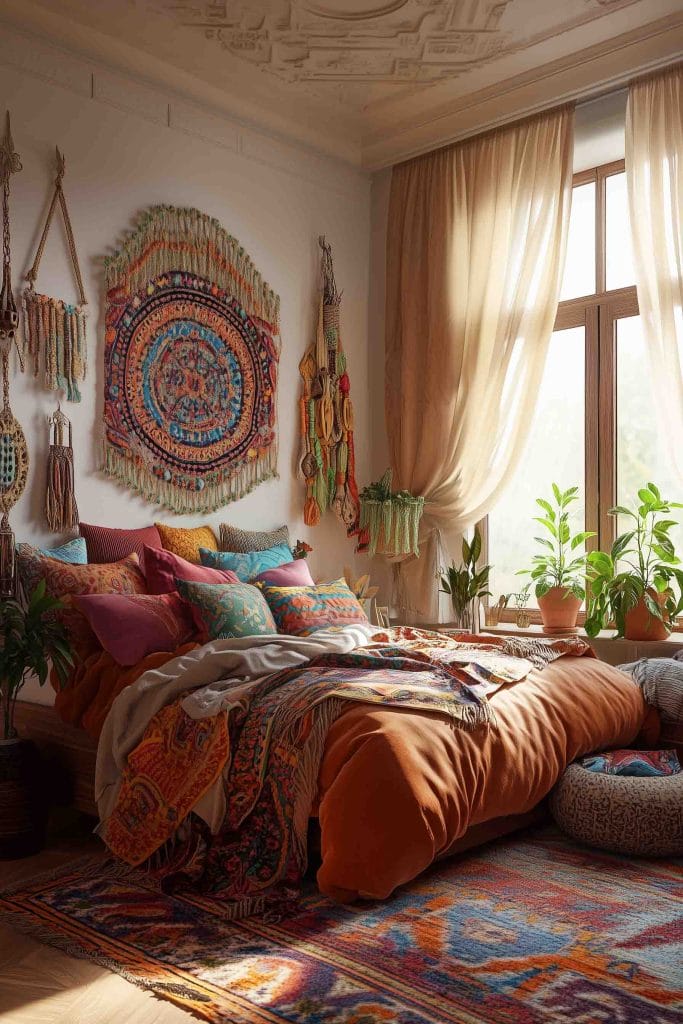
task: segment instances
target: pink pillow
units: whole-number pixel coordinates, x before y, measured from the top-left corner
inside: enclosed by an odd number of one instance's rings
[[[120,666],[129,666],[136,664],[149,654],[163,651],[173,652],[195,635],[196,631],[191,611],[177,593],[157,595],[130,595],[108,594],[73,596],[73,603],[88,621],[102,646]]]
[[[144,568],[144,546],[156,549],[162,547],[160,534],[155,526],[132,529],[113,528],[83,523],[79,523],[80,535],[85,539],[89,563],[109,563],[119,561],[134,552],[138,555],[142,567]]]
[[[263,583],[275,586],[313,586],[314,582],[305,559],[298,559],[267,570],[256,576],[252,583]]]
[[[145,545],[144,552],[147,587],[150,594],[168,594],[176,591],[175,578],[195,582],[218,584],[229,584],[240,583],[239,579],[232,571],[215,569],[191,562],[163,548],[156,549]]]

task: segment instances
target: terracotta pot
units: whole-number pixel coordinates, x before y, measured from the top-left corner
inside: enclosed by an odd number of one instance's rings
[[[537,598],[537,602],[540,610],[543,623],[543,628],[545,633],[571,632],[576,631],[576,624],[579,610],[581,606],[581,599],[572,594],[566,587],[552,587],[545,595]]]
[[[651,614],[647,607],[642,596],[637,605],[625,614],[625,630],[624,635],[626,639],[637,641],[662,641],[668,638],[669,632],[663,622]],[[661,608],[664,604],[668,595],[649,591],[650,595]]]
[[[39,753],[32,741],[18,739],[0,740],[0,859],[12,859],[36,854],[43,847],[47,815],[46,782]]]

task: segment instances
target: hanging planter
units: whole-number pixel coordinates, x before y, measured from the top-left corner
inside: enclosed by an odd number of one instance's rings
[[[419,556],[418,535],[420,522],[424,508],[424,498],[412,496],[408,491],[391,492],[392,473],[389,468],[380,480],[365,487],[360,496],[360,530],[367,530],[369,537],[369,554],[381,553],[390,556],[411,555]]]

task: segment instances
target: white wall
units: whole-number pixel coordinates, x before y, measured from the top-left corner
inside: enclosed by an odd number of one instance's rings
[[[302,525],[304,488],[295,474],[299,450],[298,422],[299,360],[312,339],[317,311],[318,235],[324,232],[334,248],[336,279],[343,290],[342,327],[355,410],[357,474],[360,487],[369,481],[371,441],[368,315],[370,179],[346,166],[273,138],[55,50],[33,40],[3,31],[0,59],[0,112],[11,109],[13,136],[24,167],[12,180],[11,211],[15,294],[19,292],[42,225],[54,172],[54,148],[57,143],[67,158],[65,185],[89,303],[88,351],[89,367],[81,403],[63,405],[73,424],[77,499],[82,521],[122,527],[145,525],[157,519],[180,525],[202,521],[196,517],[176,516],[140,499],[99,472],[103,405],[103,290],[101,260],[135,223],[137,213],[156,202],[195,207],[215,217],[242,243],[265,278],[281,297],[282,346],[278,390],[279,432],[279,479],[262,484],[245,498],[205,518],[213,525],[225,520],[248,528],[268,528],[288,522],[293,538],[305,538],[315,547],[310,566],[319,579],[339,576],[345,563],[354,563],[354,545],[331,512],[315,530]],[[43,391],[31,375],[14,371],[11,382],[11,402],[28,438],[31,466],[27,489],[10,517],[17,539],[44,544],[64,540],[48,533],[43,514],[48,413],[56,407],[56,394]],[[38,290],[68,300],[76,300],[60,219],[56,220],[37,280]],[[355,559],[358,571],[366,571],[367,559]]]

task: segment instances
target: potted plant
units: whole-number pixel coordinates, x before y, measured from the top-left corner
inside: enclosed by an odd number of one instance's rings
[[[480,601],[491,593],[488,588],[491,565],[486,565],[477,571],[477,562],[481,553],[481,536],[476,528],[470,545],[464,537],[462,544],[462,564],[458,567],[453,560],[450,566],[440,570],[438,577],[441,585],[439,591],[450,595],[455,622],[458,629],[475,633],[479,631],[480,623]]]
[[[39,755],[33,743],[18,737],[14,722],[17,698],[28,676],[34,674],[42,686],[46,680],[50,660],[62,684],[74,662],[64,627],[53,613],[63,606],[45,593],[45,582],[41,581],[24,607],[18,601],[11,599],[3,601],[0,608],[0,857],[21,857],[37,852],[42,846],[47,813],[46,780],[41,777]]]
[[[639,503],[636,512],[621,505],[608,510],[610,515],[627,517],[628,529],[617,537],[609,554],[601,551],[592,552],[588,557],[591,580],[589,609],[585,627],[588,634],[593,637],[602,629],[614,624],[617,636],[632,640],[663,640],[669,635],[676,618],[683,609],[683,571],[669,535],[677,520],[670,518],[672,509],[683,508],[683,504],[663,499],[657,487],[651,482],[638,491]]]
[[[575,631],[578,613],[585,595],[584,581],[586,570],[586,554],[576,552],[594,532],[582,531],[572,535],[569,523],[570,507],[577,499],[578,487],[571,487],[564,492],[553,482],[552,487],[554,503],[543,498],[537,498],[536,502],[543,514],[534,518],[543,528],[546,535],[533,538],[544,550],[533,557],[531,570],[521,570],[519,574],[527,574],[535,584],[535,592],[541,615],[544,633],[570,632]]]

